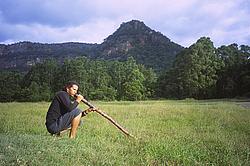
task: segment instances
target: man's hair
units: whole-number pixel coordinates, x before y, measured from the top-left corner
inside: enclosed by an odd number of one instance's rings
[[[73,85],[77,85],[79,88],[79,84],[75,81],[70,81],[66,83],[63,88],[63,91],[67,91],[67,88],[71,88]]]

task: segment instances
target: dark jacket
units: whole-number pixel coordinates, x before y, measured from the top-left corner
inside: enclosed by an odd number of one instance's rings
[[[57,92],[48,110],[46,117],[46,123],[45,123],[47,127],[51,125],[53,123],[60,117],[66,113],[71,111],[77,107],[79,103],[77,101],[73,100],[73,102],[70,98],[70,96],[67,92],[63,91],[58,91],[60,92]]]

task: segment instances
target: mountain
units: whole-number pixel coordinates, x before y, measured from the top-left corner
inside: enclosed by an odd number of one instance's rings
[[[181,51],[183,47],[173,42],[162,34],[151,29],[142,22],[137,20],[134,20],[121,24],[119,28],[111,35],[106,38],[103,43],[99,44],[75,43],[74,42],[66,43],[47,44],[27,42],[21,42],[8,45],[0,44],[0,59],[1,65],[0,69],[10,70],[15,69],[24,71],[29,69],[29,68],[37,63],[40,63],[46,59],[53,58],[61,62],[63,62],[65,58],[73,58],[81,56],[86,56],[92,59],[118,60],[122,61],[131,56],[137,61],[137,63],[143,64],[147,67],[151,67],[157,71],[170,67],[170,66],[175,58],[175,55]]]
[[[142,22],[135,20],[126,23],[122,23],[121,25],[114,33],[104,40],[104,42],[98,46],[100,53],[98,58],[106,59],[110,60],[111,59],[116,59],[123,60],[130,56],[134,57],[138,63],[143,64],[147,67],[155,68],[153,69],[159,70],[170,67],[170,66],[175,58],[175,55],[181,51],[183,47],[177,44],[172,42],[166,37],[162,34],[153,30],[148,27]]]
[[[94,55],[96,51],[97,44],[74,43],[72,42],[68,43],[54,44],[47,44],[27,42],[20,42],[18,43],[9,45],[5,45],[1,44],[0,47],[0,59],[1,65],[0,69],[2,70],[4,69],[11,70],[15,69],[16,70],[26,71],[27,70],[37,63],[41,63],[42,62],[46,59],[53,58],[60,62],[63,62],[65,58],[72,58],[80,56],[89,55]]]

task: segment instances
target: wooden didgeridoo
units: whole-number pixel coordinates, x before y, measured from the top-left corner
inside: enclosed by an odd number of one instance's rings
[[[119,124],[112,118],[108,115],[99,109],[96,109],[96,107],[90,103],[90,102],[85,99],[83,99],[82,102],[91,108],[93,108],[95,112],[96,112],[108,120],[119,129],[126,135],[136,139],[133,135],[129,133],[126,129]]]

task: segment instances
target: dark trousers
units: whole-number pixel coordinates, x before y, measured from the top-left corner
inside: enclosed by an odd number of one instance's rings
[[[46,126],[49,133],[54,134],[59,133],[59,132],[71,127],[71,124],[72,120],[82,112],[79,108],[75,108],[75,109],[67,113],[66,113],[60,117],[52,124],[50,126]]]

